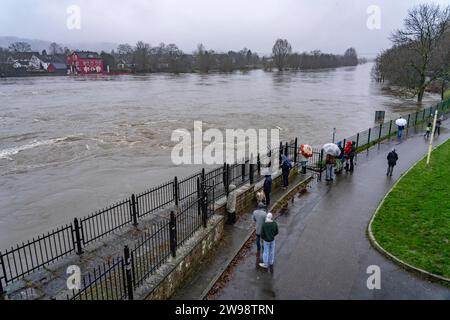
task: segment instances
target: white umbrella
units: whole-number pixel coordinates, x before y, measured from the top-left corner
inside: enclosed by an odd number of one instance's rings
[[[395,123],[398,126],[406,126],[407,124],[407,120],[402,118],[400,118],[396,120]]]
[[[327,143],[322,147],[325,153],[334,156],[339,156],[341,151],[337,145],[333,143]]]

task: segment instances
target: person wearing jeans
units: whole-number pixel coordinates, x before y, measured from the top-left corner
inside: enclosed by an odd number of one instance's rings
[[[273,221],[273,217],[272,213],[268,213],[265,221],[262,227],[261,236],[263,240],[264,247],[263,258],[263,262],[258,265],[263,268],[268,268],[273,266],[275,259],[275,238],[278,233],[278,228],[277,223]]]
[[[326,159],[326,181],[331,181],[333,180],[334,172],[334,166],[336,162],[336,158],[333,156],[329,154],[327,154]]]
[[[259,202],[257,207],[253,213],[253,219],[255,222],[256,243],[258,255],[261,249],[261,235],[262,227],[266,219],[267,214],[265,210],[264,211],[265,206],[263,202]]]

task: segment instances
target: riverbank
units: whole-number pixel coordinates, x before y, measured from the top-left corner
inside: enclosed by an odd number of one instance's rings
[[[202,75],[198,74],[154,74],[134,76],[117,76],[11,78],[0,80],[0,145],[0,173],[3,185],[0,195],[0,247],[5,248],[27,239],[30,234],[41,234],[91,212],[152,186],[164,183],[176,176],[183,177],[200,170],[200,166],[173,166],[170,155],[174,144],[170,139],[173,132],[179,129],[192,130],[194,121],[202,120],[204,129],[251,128],[280,129],[280,139],[286,140],[296,136],[302,138],[299,142],[314,145],[330,141],[335,126],[337,141],[374,125],[374,114],[378,109],[386,112],[386,119],[395,119],[400,115],[417,111],[438,101],[441,97],[428,95],[422,106],[411,100],[402,99],[385,94],[370,79],[371,62],[357,67],[341,68],[326,71],[267,73],[260,70],[243,73]],[[323,95],[324,86],[329,94]]]
[[[274,269],[273,274],[257,267],[258,260],[255,245],[235,268],[228,283],[214,298],[221,299],[243,299],[247,300],[268,299],[448,299],[450,295],[449,288],[423,280],[407,272],[401,267],[387,259],[371,246],[366,236],[366,228],[378,204],[401,176],[405,172],[427,152],[427,144],[423,137],[423,125],[405,132],[404,139],[399,145],[394,137],[359,154],[354,173],[338,175],[333,183],[319,182],[299,199],[294,199],[284,214],[277,219],[279,228]],[[392,177],[385,177],[387,163],[386,155],[393,146],[397,149],[400,159]],[[373,266],[379,267],[381,283],[380,289],[368,289],[368,279],[373,273]],[[440,144],[450,137],[449,120],[443,123],[443,131],[435,144]]]
[[[450,140],[434,150],[431,156],[431,163],[427,167],[425,158],[416,164],[398,183],[384,200],[377,213],[372,223],[372,229],[374,237],[381,247],[394,256],[413,266],[450,279],[450,199],[448,195],[448,182],[450,178],[450,167],[448,163],[450,156]]]

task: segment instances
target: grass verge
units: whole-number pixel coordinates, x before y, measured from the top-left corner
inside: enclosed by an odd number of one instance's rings
[[[385,199],[372,224],[373,235],[380,245],[388,252],[409,264],[435,274],[450,278],[450,202],[449,191],[450,171],[450,139],[433,151],[430,166],[426,167],[426,158],[422,160],[404,176]]]

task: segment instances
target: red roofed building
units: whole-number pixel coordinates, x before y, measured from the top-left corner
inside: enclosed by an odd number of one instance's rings
[[[71,55],[67,56],[67,66],[68,64],[70,74],[98,74],[103,73],[103,59],[98,53],[85,51],[74,51]]]

